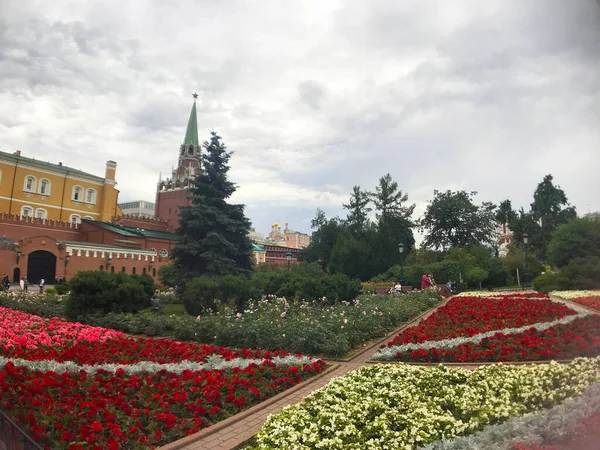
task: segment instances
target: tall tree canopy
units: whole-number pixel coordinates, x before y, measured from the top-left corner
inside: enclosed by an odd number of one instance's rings
[[[545,261],[548,246],[552,238],[552,233],[559,225],[564,224],[576,217],[576,211],[574,207],[570,206],[566,195],[560,187],[554,185],[552,175],[546,175],[538,185],[533,196],[534,200],[530,206],[530,211],[526,212],[523,208],[509,220],[509,225],[514,234],[514,240],[518,245],[523,246],[523,239],[524,233],[528,234],[530,242],[528,246],[541,261]]]
[[[217,276],[245,273],[252,269],[252,244],[248,236],[251,224],[244,214],[244,205],[226,203],[237,188],[228,178],[230,152],[226,152],[226,147],[216,132],[212,132],[210,142],[204,142],[205,155],[202,161],[203,172],[196,177],[190,190],[192,205],[181,209],[178,232],[180,239],[172,254],[174,262],[173,271],[177,284],[181,287],[192,278],[204,275]]]
[[[391,219],[396,219],[400,218],[411,222],[411,217],[416,205],[404,205],[408,200],[408,195],[399,190],[398,183],[392,179],[389,173],[379,179],[379,183],[376,187],[376,191],[370,194],[372,200],[375,206],[379,223],[382,224]]]
[[[349,230],[355,235],[361,234],[369,224],[368,214],[373,209],[369,207],[370,199],[370,195],[367,191],[361,190],[360,186],[354,186],[350,199],[348,204],[343,204],[343,207],[348,210],[348,216],[347,214],[346,224]]]
[[[495,205],[485,201],[479,207],[473,203],[473,197],[478,193],[463,191],[449,191],[434,191],[434,198],[429,203],[425,213],[420,222],[421,229],[425,234],[424,246],[437,249],[448,249],[454,247],[462,247],[475,244],[496,245],[496,228]]]

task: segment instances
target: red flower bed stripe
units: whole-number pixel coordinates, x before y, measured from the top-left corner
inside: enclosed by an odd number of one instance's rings
[[[456,297],[437,310],[424,321],[415,326],[408,328],[388,342],[387,346],[434,341],[458,337],[470,337],[481,333],[508,328],[515,328],[542,322],[552,321],[570,315],[575,315],[575,311],[563,304],[551,301],[547,298],[539,299],[531,299],[531,295],[516,296],[512,294],[495,298],[469,297]]]
[[[83,372],[58,374],[52,372],[35,372],[8,363],[0,375],[1,406],[8,410],[11,417],[30,431],[31,435],[47,449],[114,449],[153,448],[186,436],[255,404],[302,381],[323,368],[325,363],[319,361],[302,367],[278,368],[270,363],[225,371],[186,371],[179,375],[162,370],[154,374],[125,375],[122,370],[115,373],[100,371],[92,377]]]
[[[570,300],[574,302],[593,309],[600,310],[600,297],[598,296],[593,296],[589,297],[580,297],[572,299]]]
[[[484,339],[478,344],[466,343],[451,349],[420,349],[397,354],[397,358],[402,361],[423,362],[453,362],[524,361],[559,359],[569,359],[582,356],[600,356],[600,315],[589,315],[575,320],[571,323],[566,325],[558,325],[543,331],[538,331],[532,328],[522,333],[505,335],[500,332],[490,338]]]

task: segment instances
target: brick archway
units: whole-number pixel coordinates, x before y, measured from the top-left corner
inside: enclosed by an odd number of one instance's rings
[[[45,250],[38,250],[28,254],[27,269],[27,278],[30,284],[36,284],[43,278],[48,283],[53,283],[56,277],[56,267],[57,257],[52,253]]]

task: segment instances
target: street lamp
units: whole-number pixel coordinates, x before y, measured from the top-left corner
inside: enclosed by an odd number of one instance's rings
[[[523,233],[522,237],[523,239],[525,254],[525,264],[523,285],[523,289],[525,289],[529,287],[528,278],[528,247],[529,237],[527,233]]]
[[[405,282],[404,279],[404,253],[405,247],[403,243],[399,243],[398,245],[398,249],[400,256],[401,271],[400,276],[400,285],[403,286]]]
[[[290,264],[291,262],[292,254],[291,252],[287,252],[286,255],[288,271],[290,271]]]

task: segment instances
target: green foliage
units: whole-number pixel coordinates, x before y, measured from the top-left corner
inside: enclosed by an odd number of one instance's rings
[[[508,277],[507,284],[516,286],[517,282],[516,272],[519,271],[521,282],[525,274],[526,261],[525,257],[525,253],[520,247],[513,243],[508,246],[508,251],[506,256],[500,258],[508,273]],[[544,270],[543,266],[539,262],[535,255],[529,253],[527,256],[527,271],[529,275],[529,279],[535,278],[541,274]]]
[[[582,290],[587,289],[600,289],[600,256],[589,256],[591,257],[576,258],[572,259],[562,271],[567,278],[571,281],[573,288]]]
[[[369,206],[370,200],[370,195],[368,192],[361,190],[360,186],[354,186],[350,199],[348,204],[343,204],[343,207],[348,210],[348,213],[346,223],[349,231],[354,235],[360,236],[369,224],[368,214],[372,210]]]
[[[248,236],[251,224],[244,214],[244,205],[231,204],[227,202],[236,189],[235,185],[228,179],[230,153],[226,152],[226,148],[216,133],[212,131],[210,142],[204,142],[205,153],[202,161],[203,170],[194,180],[190,190],[192,205],[181,208],[178,232],[180,239],[172,254],[174,262],[173,272],[179,292],[183,291],[187,282],[194,278],[202,276],[218,276],[248,274],[252,268],[252,244]]]
[[[173,264],[168,264],[161,266],[158,270],[158,276],[160,283],[166,286],[171,287],[175,287],[176,283],[175,274]]]
[[[460,277],[460,265],[454,261],[448,260],[426,264],[414,264],[404,267],[404,273],[405,285],[410,285],[414,287],[420,288],[421,284],[421,278],[423,273],[432,273],[437,283],[445,283],[450,280],[458,281]],[[374,278],[373,281],[380,281],[395,282],[400,280],[401,276],[401,265],[395,265],[382,274]]]
[[[65,303],[59,296],[47,294],[48,288],[44,296],[40,296],[22,295],[16,296],[11,293],[4,292],[0,293],[0,306],[11,309],[23,311],[27,313],[36,315],[48,318],[65,316]]]
[[[424,247],[448,249],[454,247],[463,247],[475,244],[486,244],[491,245],[495,243],[495,230],[496,226],[495,207],[492,203],[485,202],[478,206],[474,204],[472,199],[478,193],[463,191],[449,191],[442,192],[434,190],[434,198],[430,201],[425,213],[420,222],[421,229],[425,234]]]
[[[78,273],[70,280],[71,291],[65,302],[65,312],[67,317],[74,320],[81,316],[88,314],[105,314],[111,312],[135,312],[149,306],[149,300],[151,296],[145,289],[143,284],[139,281],[141,277],[136,279],[122,272],[114,273],[95,271],[83,271]]]
[[[154,295],[156,289],[153,278],[147,274],[140,274],[142,275],[135,274],[131,274],[131,278],[141,284],[143,288],[146,295],[150,298]]]
[[[44,289],[44,295],[47,296],[52,296],[52,297],[57,295],[57,292],[55,288],[51,287]]]
[[[64,283],[55,284],[53,287],[58,295],[63,295],[67,294],[70,290],[71,288],[69,284],[69,283],[64,282]]]
[[[559,272],[549,272],[542,274],[535,278],[532,283],[534,289],[539,292],[544,293],[548,293],[553,291],[562,290],[569,290],[573,288],[573,284],[569,278],[565,273]]]
[[[565,224],[560,225],[554,230],[547,252],[548,259],[555,267],[564,267],[575,258],[585,258],[600,255],[600,221],[584,219],[574,219]]]
[[[477,286],[481,289],[482,282],[486,280],[489,275],[486,270],[479,267],[474,267],[468,271],[466,279],[468,284],[472,286]]]
[[[229,275],[222,277],[199,277],[194,279],[187,284],[182,296],[186,311],[191,315],[198,315],[208,310],[217,311],[222,303],[242,312],[247,302],[252,298],[257,298],[260,294],[248,278],[240,275]]]

